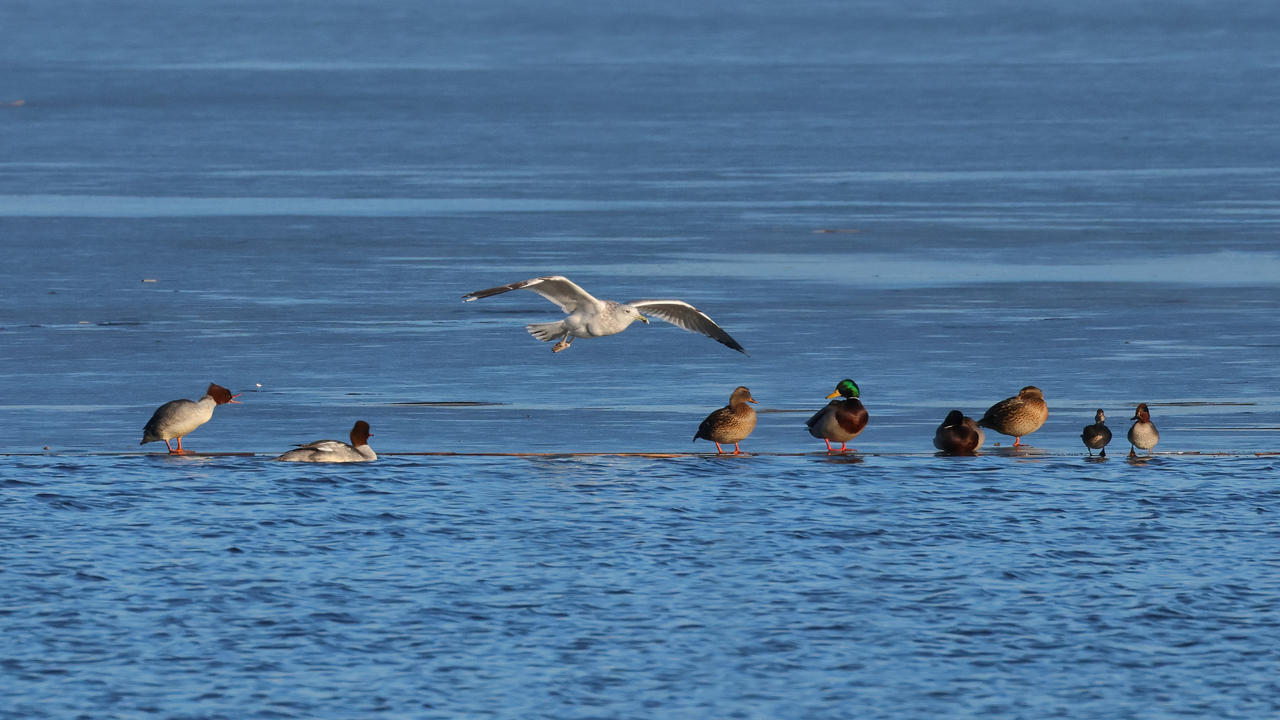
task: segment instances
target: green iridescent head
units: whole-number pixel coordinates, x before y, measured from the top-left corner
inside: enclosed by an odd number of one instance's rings
[[[826,397],[832,398],[839,396],[846,398],[858,398],[860,395],[860,390],[857,384],[851,379],[846,378],[838,383],[834,392]]]

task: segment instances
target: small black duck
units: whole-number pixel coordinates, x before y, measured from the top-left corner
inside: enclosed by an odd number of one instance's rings
[[[847,443],[861,433],[867,425],[870,416],[860,400],[860,389],[854,381],[846,378],[838,383],[835,390],[825,397],[833,400],[807,420],[806,425],[811,435],[826,442],[828,452],[848,452]],[[831,441],[841,442],[840,449],[832,449]]]
[[[1105,423],[1105,412],[1101,408],[1096,411],[1094,424],[1085,426],[1082,431],[1081,438],[1090,456],[1092,456],[1092,449],[1100,449],[1100,457],[1106,457],[1105,446],[1112,440],[1112,433]]]
[[[960,410],[952,410],[937,429],[933,439],[934,446],[939,450],[945,453],[955,455],[969,455],[976,454],[985,441],[985,433],[971,417],[964,416]]]
[[[711,441],[716,445],[717,453],[722,453],[721,444],[734,444],[734,455],[741,453],[739,443],[751,434],[757,424],[757,414],[747,403],[757,403],[748,387],[738,386],[731,395],[729,405],[714,411],[702,421],[693,439],[695,441],[700,438]]]
[[[1134,421],[1126,436],[1131,444],[1130,456],[1135,454],[1134,448],[1147,450],[1150,457],[1159,440],[1159,432],[1155,425],[1151,422],[1149,410],[1147,404],[1142,403],[1137,406],[1132,420]]]
[[[1036,431],[1043,425],[1048,416],[1048,408],[1041,390],[1034,386],[1026,386],[1019,391],[1018,395],[1003,400],[990,407],[976,424],[994,430],[998,433],[1015,437],[1014,447],[1021,445],[1020,438]]]

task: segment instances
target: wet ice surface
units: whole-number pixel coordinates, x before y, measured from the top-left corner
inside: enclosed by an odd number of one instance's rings
[[[196,4],[158,15],[144,6],[31,14],[0,52],[18,108],[0,96],[0,122],[19,142],[0,159],[0,548],[0,710],[14,717],[458,717],[848,717],[979,715],[1042,717],[1275,717],[1275,461],[1280,423],[1276,360],[1280,339],[1274,21],[1268,5],[1194,8],[1160,18],[1089,3],[1053,18],[941,3],[929,14],[860,5],[619,10],[552,7],[542,16],[474,4],[427,18],[413,5],[310,7],[308,21],[265,8],[247,25]],[[522,329],[560,313],[527,291],[463,304],[463,293],[546,273],[564,273],[603,299],[682,298],[702,308],[748,349],[749,358],[658,321],[554,355]],[[980,458],[932,457],[932,430],[952,407],[974,415],[1029,383],[1044,389],[1052,414],[1022,454],[994,433]],[[811,454],[728,458],[492,458],[395,455],[410,452],[690,452],[696,424],[743,383],[763,411],[746,451]],[[165,400],[197,397],[211,380],[245,394],[186,440],[191,450],[258,455],[191,459],[133,455],[148,415]],[[844,376],[857,379],[872,419],[852,458],[827,458],[802,424]],[[334,468],[279,466],[266,459],[300,442],[344,436],[356,418],[371,422],[377,465]],[[1125,461],[1127,420],[1138,402],[1150,404],[1164,453],[1228,452]],[[1116,437],[1105,462],[1086,461],[1078,433],[1102,406]]]
[[[211,380],[243,393],[243,406],[222,407],[189,441],[194,450],[270,452],[345,429],[358,417],[373,424],[377,449],[396,451],[685,451],[699,420],[741,383],[751,387],[764,413],[748,448],[772,451],[815,449],[801,424],[842,376],[857,379],[873,421],[856,445],[867,452],[930,452],[932,430],[952,406],[974,415],[1029,383],[1044,389],[1052,414],[1031,444],[1051,452],[1080,452],[1079,431],[1102,406],[1120,438],[1138,401],[1151,404],[1163,451],[1272,451],[1279,425],[1274,358],[1279,342],[1273,253],[1245,248],[1202,254],[1198,247],[1152,249],[1160,282],[1145,282],[1141,256],[1106,267],[1111,275],[1130,267],[1130,281],[1063,280],[1084,265],[1054,263],[1054,246],[970,248],[952,277],[944,248],[895,253],[869,246],[876,230],[840,237],[838,248],[799,217],[792,250],[764,250],[783,231],[763,230],[755,244],[717,258],[703,240],[660,238],[451,240],[478,233],[479,219],[338,218],[323,222],[256,218],[175,220],[187,232],[216,237],[173,241],[160,252],[132,236],[164,232],[169,222],[59,219],[75,241],[54,230],[29,257],[36,271],[12,278],[14,302],[5,310],[6,451],[133,450],[151,409],[175,397],[197,397]],[[459,297],[470,290],[548,272],[563,272],[600,297],[624,300],[656,296],[684,298],[705,310],[750,351],[745,358],[705,338],[657,322],[606,339],[581,340],[560,355],[525,334],[523,324],[556,319],[560,311],[531,292],[515,293],[464,304]],[[1028,280],[976,278],[966,267],[982,263],[997,275],[1022,272]],[[445,236],[434,242],[398,237],[421,225]],[[401,228],[389,239],[357,238],[370,225]],[[1001,265],[1001,256],[1045,256],[1045,265]],[[1072,255],[1102,254],[1084,242],[1071,244]],[[102,237],[81,243],[79,233],[93,231]]]

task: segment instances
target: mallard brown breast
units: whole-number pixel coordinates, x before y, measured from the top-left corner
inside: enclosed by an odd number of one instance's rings
[[[835,391],[825,397],[832,400],[805,423],[811,435],[826,442],[828,452],[848,452],[847,442],[859,435],[868,425],[869,415],[860,400],[860,389],[854,381],[846,378],[837,384]],[[837,449],[831,447],[831,441],[841,442],[841,447]]]

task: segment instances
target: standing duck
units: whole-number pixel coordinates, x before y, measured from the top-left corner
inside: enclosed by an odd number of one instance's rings
[[[848,452],[847,443],[861,433],[868,423],[869,415],[859,398],[860,390],[857,384],[851,379],[843,379],[837,385],[835,391],[826,396],[827,399],[835,398],[805,422],[811,436],[826,441],[828,452]],[[837,450],[830,445],[833,440],[841,443],[841,447]]]
[[[1100,449],[1100,457],[1106,457],[1105,446],[1112,440],[1112,433],[1105,423],[1105,412],[1101,408],[1096,411],[1094,424],[1084,427],[1081,436],[1082,440],[1085,445],[1090,456],[1092,456],[1092,449]]]
[[[377,460],[377,455],[368,444],[368,438],[371,437],[370,426],[366,421],[360,420],[355,423],[350,432],[350,444],[334,440],[322,440],[299,446],[274,459],[287,462],[313,462],[336,463],[365,462]]]
[[[143,436],[140,444],[163,440],[170,454],[185,454],[189,452],[182,447],[182,438],[211,419],[214,410],[217,406],[230,403],[241,404],[234,399],[240,395],[234,395],[224,387],[211,383],[208,387],[205,395],[198,401],[183,399],[173,400],[162,405],[155,411],[143,430]],[[169,444],[171,439],[177,439],[177,449]]]
[[[1128,439],[1132,446],[1130,455],[1136,454],[1133,448],[1147,450],[1150,457],[1159,440],[1159,433],[1155,425],[1151,422],[1149,410],[1147,404],[1141,402],[1137,407],[1132,420],[1134,421],[1127,434]]]
[[[1014,447],[1019,446],[1021,437],[1032,433],[1039,429],[1048,417],[1048,408],[1041,390],[1034,386],[1026,386],[1019,391],[1018,395],[1001,401],[990,407],[977,424],[994,430],[998,433],[1015,437]]]
[[[965,416],[958,410],[951,410],[934,434],[933,443],[936,448],[947,454],[960,455],[969,455],[976,454],[985,441],[985,433],[972,418]]]
[[[756,412],[746,403],[757,403],[748,387],[738,386],[731,395],[729,405],[714,411],[702,421],[694,437],[694,441],[700,438],[714,442],[718,453],[722,453],[721,443],[734,445],[734,454],[740,454],[739,443],[753,432],[757,422]]]

